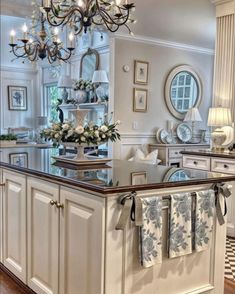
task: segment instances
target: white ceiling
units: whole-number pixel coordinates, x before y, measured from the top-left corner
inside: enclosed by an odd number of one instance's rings
[[[139,35],[176,42],[213,49],[214,48],[215,32],[215,7],[210,0],[132,0],[136,5],[136,10],[134,15],[137,20],[137,24],[131,26],[135,35]],[[30,16],[31,6],[31,0],[1,0],[1,10],[2,14],[21,16]]]

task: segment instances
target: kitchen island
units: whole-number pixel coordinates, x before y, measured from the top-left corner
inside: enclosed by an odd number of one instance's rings
[[[122,230],[115,229],[120,217],[123,207],[119,202],[120,196],[134,191],[140,198],[171,195],[182,192],[195,192],[211,188],[212,184],[230,182],[235,180],[235,175],[188,169],[180,169],[115,160],[103,166],[77,167],[56,163],[52,157],[58,154],[59,150],[34,148],[34,161],[30,161],[24,166],[19,166],[9,163],[9,156],[5,154],[8,150],[1,150],[1,175],[0,179],[1,189],[0,199],[1,217],[0,221],[1,231],[1,267],[11,272],[36,293],[73,294],[146,294],[223,293],[225,239],[226,225],[220,225],[215,215],[212,243],[210,249],[175,258],[168,258],[168,230],[169,200],[164,199],[163,204],[162,254],[163,258],[162,264],[156,264],[149,268],[145,268],[140,264],[138,254],[138,229],[129,218],[126,228]]]

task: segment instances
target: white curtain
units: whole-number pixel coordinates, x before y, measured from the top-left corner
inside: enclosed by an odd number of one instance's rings
[[[217,26],[216,49],[215,61],[214,78],[214,87],[213,106],[218,106],[227,107],[231,108],[233,117],[233,121],[235,121],[235,18],[234,14],[230,14],[217,18]]]

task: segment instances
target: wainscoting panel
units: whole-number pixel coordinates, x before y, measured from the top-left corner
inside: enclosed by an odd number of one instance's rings
[[[155,135],[151,133],[124,133],[122,134],[121,135],[121,141],[116,142],[113,147],[113,158],[118,159],[128,159],[133,156],[136,149],[140,147],[141,147],[142,144],[151,144],[156,143]]]

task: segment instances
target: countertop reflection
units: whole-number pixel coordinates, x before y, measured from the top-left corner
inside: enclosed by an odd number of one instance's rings
[[[52,148],[22,148],[22,150],[18,148],[1,149],[0,156],[1,166],[16,170],[42,178],[55,181],[63,184],[67,184],[103,194],[103,195],[121,192],[164,188],[171,187],[177,187],[189,185],[196,185],[230,181],[235,181],[235,175],[228,175],[211,172],[179,168],[175,168],[158,165],[158,166],[121,160],[113,160],[106,165],[98,166],[84,166],[82,167],[64,164],[60,164],[52,158],[59,155],[59,150]]]

